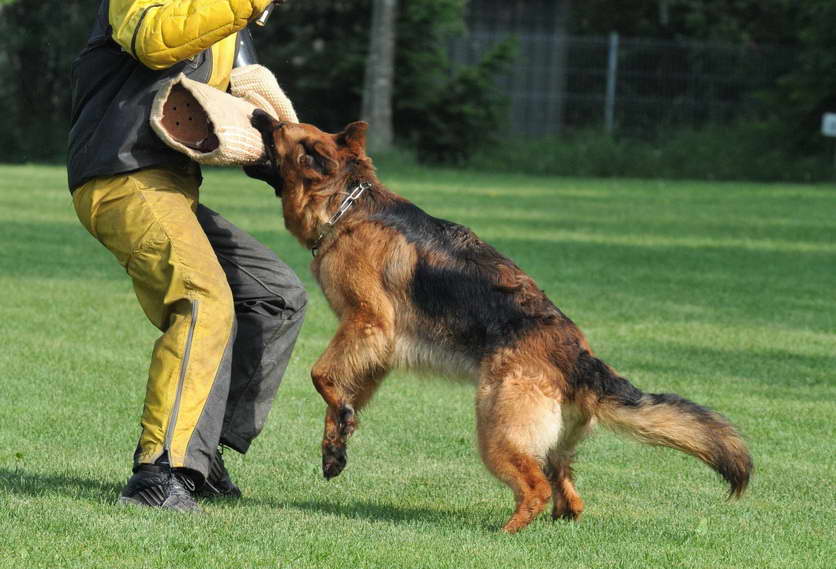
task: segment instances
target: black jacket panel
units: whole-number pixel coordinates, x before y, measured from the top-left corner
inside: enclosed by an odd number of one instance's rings
[[[151,70],[127,54],[112,38],[108,18],[109,0],[103,0],[87,45],[73,64],[72,77],[73,102],[68,157],[68,183],[71,191],[93,178],[114,175],[151,167],[184,165],[191,161],[186,156],[168,147],[159,139],[150,126],[149,119],[154,97],[165,82],[184,72],[190,79],[207,83],[212,73],[212,56],[209,48],[189,60],[160,71]]]

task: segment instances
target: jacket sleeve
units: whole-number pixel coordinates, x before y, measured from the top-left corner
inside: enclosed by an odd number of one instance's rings
[[[273,0],[110,0],[109,21],[112,28],[113,39],[127,52],[146,66],[156,70],[167,68],[204,50],[226,37],[244,28],[250,20],[259,16]]]

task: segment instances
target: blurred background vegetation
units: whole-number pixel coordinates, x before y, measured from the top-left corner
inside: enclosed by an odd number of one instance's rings
[[[821,113],[836,110],[836,1],[823,0],[403,0],[395,4],[394,48],[391,120],[398,152],[425,162],[454,164],[459,167],[565,175],[774,180],[824,180],[833,177],[833,140],[820,135]],[[85,42],[99,0],[58,1],[0,0],[0,162],[62,161],[69,121],[71,64]],[[380,9],[378,0],[338,0],[323,2],[292,0],[276,11],[267,27],[253,32],[261,60],[275,72],[295,103],[302,119],[332,131],[361,116],[373,10]],[[620,39],[609,126],[605,123],[608,68],[613,31]]]

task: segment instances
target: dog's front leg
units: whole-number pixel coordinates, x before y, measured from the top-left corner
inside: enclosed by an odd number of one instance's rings
[[[323,476],[328,480],[340,474],[347,464],[347,454],[346,450],[347,436],[341,434],[344,429],[340,428],[338,416],[333,407],[329,406],[326,410],[325,419],[325,426],[322,444],[322,468]]]
[[[370,399],[389,368],[393,344],[391,320],[368,314],[356,314],[344,319],[336,335],[312,369],[311,375],[314,385],[328,406],[325,416],[325,424],[322,445],[322,467],[325,478],[330,479],[340,474],[347,464],[346,441],[357,427],[357,414]]]

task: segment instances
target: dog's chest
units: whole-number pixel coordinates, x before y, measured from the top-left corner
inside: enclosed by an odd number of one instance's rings
[[[479,362],[471,355],[451,349],[447,346],[422,340],[411,335],[400,335],[395,341],[394,362],[396,367],[419,371],[425,371],[469,380],[478,378]]]

